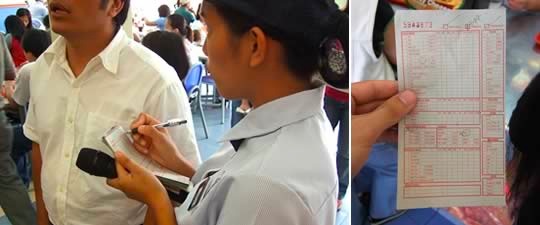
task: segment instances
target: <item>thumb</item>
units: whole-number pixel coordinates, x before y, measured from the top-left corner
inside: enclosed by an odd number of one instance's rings
[[[119,151],[118,150],[115,154],[116,161],[120,166],[124,168],[131,173],[138,171],[140,169],[139,165],[138,165],[130,159],[123,153]]]
[[[377,131],[379,135],[385,130],[396,124],[406,115],[413,109],[416,104],[417,99],[415,93],[409,90],[407,90],[391,98],[382,104],[381,106],[371,113],[367,115],[370,118],[366,121],[371,121],[371,127]]]

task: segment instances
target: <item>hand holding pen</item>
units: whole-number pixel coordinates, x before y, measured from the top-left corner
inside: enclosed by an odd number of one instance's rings
[[[133,145],[137,151],[155,161],[161,165],[169,169],[184,175],[189,175],[194,171],[188,170],[185,168],[190,168],[189,162],[181,155],[169,134],[168,130],[162,128],[177,126],[187,124],[186,120],[175,119],[162,123],[146,113],[141,113],[137,119],[132,124],[128,133],[132,134],[134,142]]]
[[[152,125],[152,127],[157,128],[163,128],[179,126],[187,123],[187,121],[185,120],[177,119],[173,119],[166,122],[156,124]],[[134,134],[133,135],[138,133],[138,127],[135,127],[130,130],[127,132],[132,134]]]

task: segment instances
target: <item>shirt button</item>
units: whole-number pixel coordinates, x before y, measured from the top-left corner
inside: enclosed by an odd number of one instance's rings
[[[71,125],[72,124],[74,120],[72,120],[74,119],[70,117],[69,119],[68,117],[68,121]]]
[[[69,158],[70,156],[69,152],[68,154],[67,152],[65,155],[66,158]]]

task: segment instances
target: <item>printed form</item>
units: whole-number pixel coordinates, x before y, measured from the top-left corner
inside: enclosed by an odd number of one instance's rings
[[[398,194],[397,205],[398,209],[435,207],[501,205],[505,204],[504,186],[505,182],[505,147],[504,138],[505,132],[504,107],[506,15],[504,10],[426,11],[399,10],[395,19],[399,90],[410,89],[417,93],[418,101],[416,109],[399,124],[398,171]]]

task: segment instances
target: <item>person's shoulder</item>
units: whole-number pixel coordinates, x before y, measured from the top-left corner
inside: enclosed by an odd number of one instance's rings
[[[282,127],[279,135],[276,139],[276,144],[283,145],[287,145],[292,144],[296,147],[305,146],[311,148],[309,151],[316,149],[321,150],[325,150],[331,142],[329,138],[334,136],[326,136],[332,133],[332,129],[326,118],[322,109],[321,111],[313,115],[303,119],[297,121]]]
[[[312,174],[320,178],[321,181],[329,183],[333,181],[335,173],[330,172],[334,170],[335,152],[337,152],[337,144],[335,136],[328,121],[325,118],[324,112],[318,114],[285,126],[281,128],[272,135],[269,136],[271,144],[264,155],[264,159],[261,163],[261,167],[269,173],[278,176],[288,177],[294,184],[294,179],[305,179],[301,177],[288,175],[291,170],[303,171],[299,174]],[[300,163],[297,159],[303,159]],[[298,167],[299,162],[302,166]]]
[[[130,71],[136,71],[141,73],[141,76],[145,76],[158,77],[166,81],[171,82],[178,78],[174,69],[168,64],[158,55],[149,49],[143,46],[143,45],[132,40],[130,40],[127,45],[126,50],[122,52],[121,58],[129,60],[124,62],[126,66],[130,68]]]
[[[29,62],[21,67],[18,72],[18,76],[30,76],[31,73],[35,65],[35,62]]]

